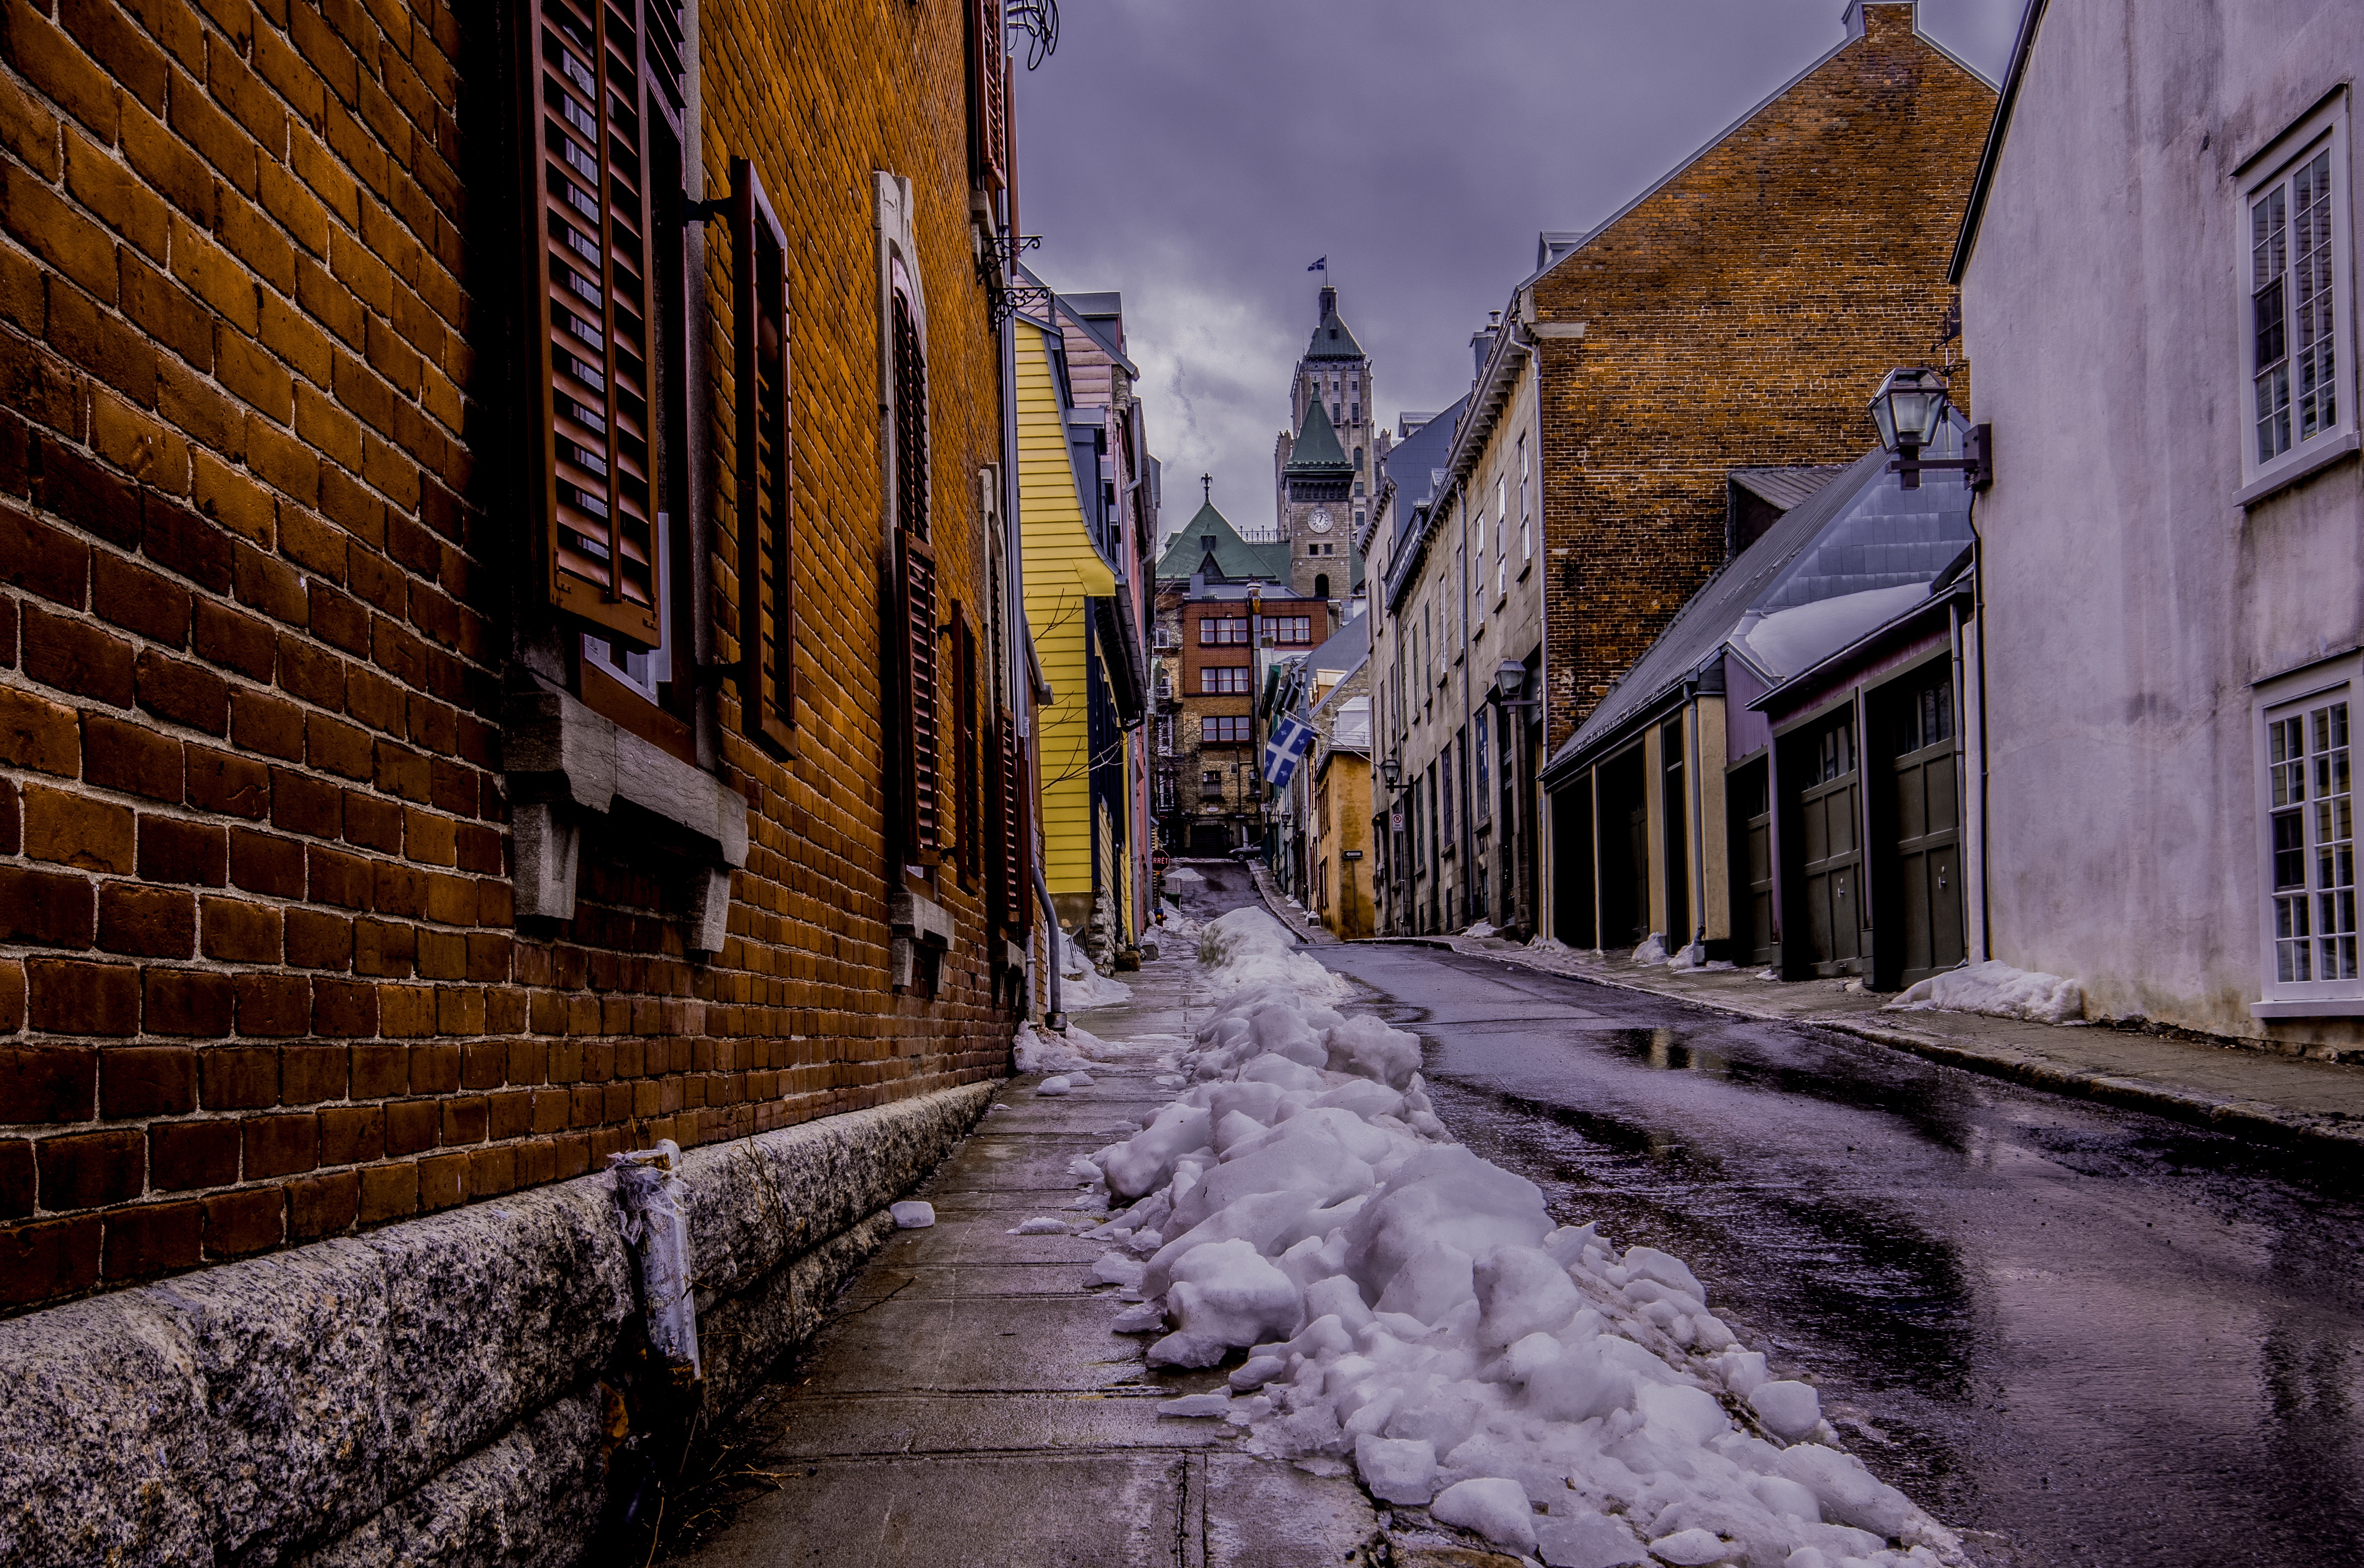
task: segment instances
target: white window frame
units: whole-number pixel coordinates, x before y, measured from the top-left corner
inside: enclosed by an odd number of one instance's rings
[[[2352,652],[2261,683],[2254,689],[2253,743],[2257,801],[2257,849],[2260,997],[2249,1009],[2256,1018],[2364,1017],[2364,977],[2285,981],[2280,978],[2275,862],[2275,806],[2269,746],[2270,726],[2279,719],[2309,717],[2336,701],[2347,703],[2351,757],[2357,750],[2355,727],[2364,723],[2364,656]],[[2306,896],[2311,905],[2319,899],[2310,734],[2309,789],[2301,815],[2305,821]],[[2322,920],[2310,918],[2309,937],[2320,943]],[[2350,800],[2358,794],[2351,764]]]
[[[2236,263],[2235,295],[2240,376],[2237,401],[2242,485],[2237,499],[2249,506],[2358,449],[2354,313],[2353,210],[2350,166],[2348,95],[2344,89],[2275,139],[2241,169],[2234,221]],[[2332,393],[2336,400],[2336,420],[2311,437],[2301,439],[2294,427],[2291,447],[2270,460],[2259,460],[2258,436],[2256,329],[2254,321],[2251,210],[2254,204],[2326,149],[2330,154],[2332,278],[2334,311]],[[2294,306],[2286,290],[2283,306],[2286,324]],[[2286,343],[2286,353],[2295,353],[2295,340]],[[2293,393],[2292,407],[2295,426],[2297,401]]]

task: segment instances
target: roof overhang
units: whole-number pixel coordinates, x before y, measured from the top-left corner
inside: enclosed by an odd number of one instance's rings
[[[1802,706],[1812,706],[1837,679],[1840,673],[1869,663],[1925,631],[1956,603],[1973,603],[1975,592],[1972,577],[1963,573],[1919,603],[1771,688],[1746,706],[1772,717],[1778,711],[1793,711]]]

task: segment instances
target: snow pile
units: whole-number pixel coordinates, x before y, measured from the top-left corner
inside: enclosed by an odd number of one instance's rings
[[[1062,984],[1061,1006],[1067,1011],[1080,1011],[1121,1004],[1132,997],[1130,985],[1101,974],[1070,936],[1054,927],[1060,959]]]
[[[1206,879],[1202,873],[1188,866],[1176,865],[1165,873],[1165,879],[1169,884],[1203,884]]]
[[[1636,965],[1657,965],[1667,963],[1670,957],[1659,935],[1654,933],[1649,936],[1633,951],[1632,960]]]
[[[1141,1299],[1115,1320],[1119,1332],[1157,1332],[1150,1363],[1209,1368],[1245,1352],[1221,1393],[1168,1401],[1163,1414],[1221,1418],[1249,1431],[1249,1451],[1337,1474],[1351,1462],[1373,1495],[1554,1564],[1676,1563],[1791,1568],[1929,1568],[1963,1562],[1956,1537],[1836,1449],[1811,1385],[1769,1380],[1764,1354],[1739,1346],[1682,1262],[1644,1246],[1615,1253],[1591,1226],[1555,1229],[1536,1186],[1453,1143],[1423,1092],[1418,1038],[1331,1006],[1343,988],[1262,911],[1236,910],[1209,924],[1201,947],[1220,1004],[1172,1065],[1189,1087],[1137,1132],[1075,1166],[1124,1209],[1090,1234],[1123,1249],[1103,1257],[1097,1273]]]
[[[2026,972],[1992,960],[1940,973],[1912,985],[1883,1010],[1901,1011],[1945,1010],[2020,1018],[2056,1025],[2083,1018],[2084,999],[2079,982],[2049,973]]]
[[[1201,929],[1201,923],[1185,915],[1176,905],[1170,900],[1161,901],[1161,911],[1164,917],[1164,931],[1178,939],[1191,939],[1199,935]]]
[[[1466,929],[1461,934],[1472,938],[1489,938],[1498,934],[1498,929],[1491,922],[1481,919]]]
[[[1171,1037],[1146,1037],[1139,1042],[1112,1042],[1095,1036],[1078,1025],[1070,1022],[1063,1034],[1044,1032],[1029,1020],[1020,1022],[1014,1036],[1013,1050],[1016,1070],[1020,1073],[1073,1073],[1087,1084],[1092,1080],[1080,1071],[1090,1064],[1120,1059],[1147,1047],[1149,1038],[1161,1040]]]

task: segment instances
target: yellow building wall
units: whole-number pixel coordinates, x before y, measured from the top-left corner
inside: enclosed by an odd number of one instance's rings
[[[1076,489],[1044,330],[1022,320],[1017,324],[1017,428],[1025,609],[1040,662],[1055,699],[1036,712],[1041,764],[1043,850],[1046,882],[1053,895],[1090,894],[1094,840],[1088,774],[1087,597],[1113,595],[1114,576],[1091,542]]]

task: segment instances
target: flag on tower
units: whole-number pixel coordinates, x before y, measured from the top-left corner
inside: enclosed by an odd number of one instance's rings
[[[1307,267],[1306,271],[1316,271],[1322,272],[1326,277],[1327,260],[1326,254]]]
[[[1310,723],[1293,715],[1284,717],[1277,723],[1265,746],[1262,762],[1262,775],[1266,782],[1278,788],[1286,788],[1299,762],[1305,754],[1317,732]]]

